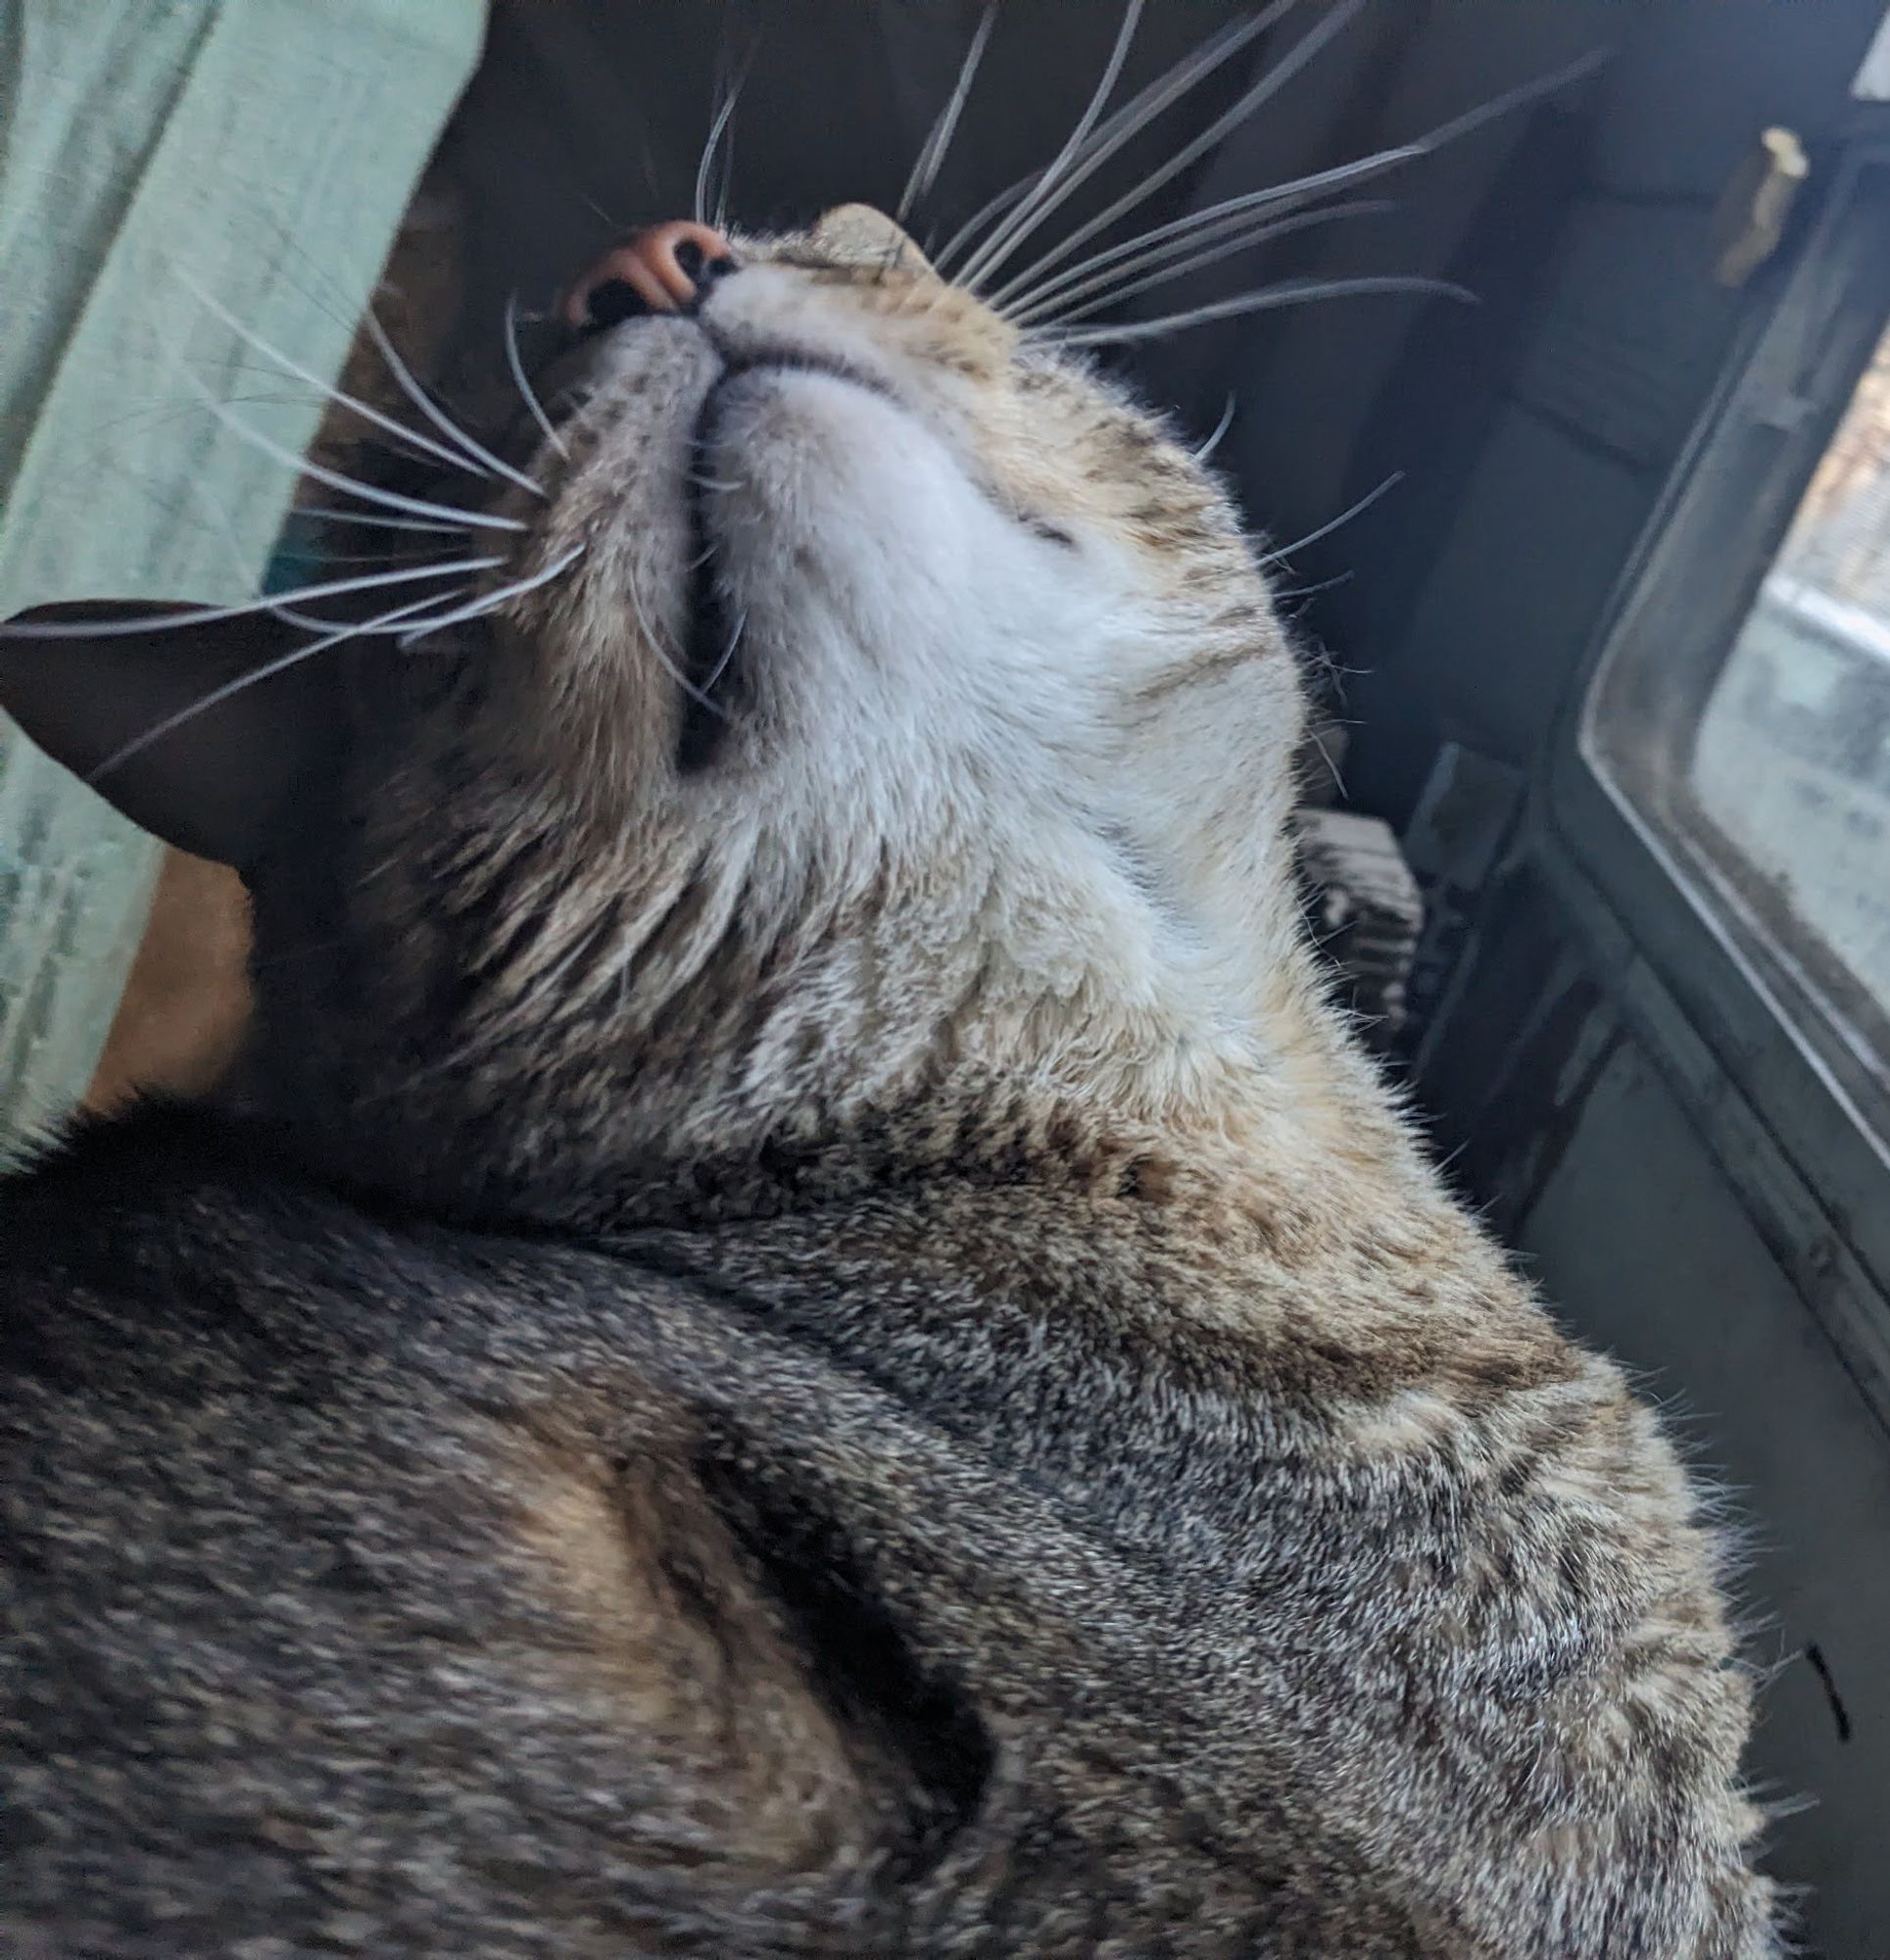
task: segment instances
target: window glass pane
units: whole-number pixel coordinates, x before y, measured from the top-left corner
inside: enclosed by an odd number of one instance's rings
[[[1890,334],[1885,334],[1705,707],[1689,769],[1693,796],[1714,830],[1744,864],[1747,883],[1773,933],[1858,986],[1880,1007],[1890,1007]]]

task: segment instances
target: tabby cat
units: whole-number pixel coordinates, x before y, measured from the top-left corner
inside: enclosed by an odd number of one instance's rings
[[[227,683],[320,630],[267,612],[138,624],[133,612],[56,610],[0,651],[0,702],[170,842],[240,867],[255,899],[255,1016],[241,1063],[214,1107],[151,1107],[81,1132],[2,1193],[0,1943],[15,1955],[1255,1955],[1758,1960],[1775,1949],[1738,1763],[1750,1708],[1688,1481],[1617,1368],[1564,1339],[1441,1181],[1324,990],[1296,913],[1287,838],[1301,681],[1256,557],[1221,485],[1158,420],[1062,348],[936,271],[889,219],[849,206],[800,235],[732,238],[691,222],[633,239],[572,292],[570,346],[532,377],[533,414],[385,497],[458,573],[369,588],[355,637],[252,686]]]

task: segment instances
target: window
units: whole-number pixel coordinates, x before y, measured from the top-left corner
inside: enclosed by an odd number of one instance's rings
[[[1809,1158],[1845,1125],[1869,1133],[1860,1147],[1873,1163],[1890,1152],[1890,154],[1872,141],[1827,174],[1826,204],[1673,479],[1624,585],[1568,748],[1558,752],[1554,797],[1559,832],[1728,1072],[1777,1129],[1801,1132]]]
[[[1703,706],[1687,765],[1686,788],[1705,842],[1769,933],[1795,952],[1835,1011],[1880,1040],[1890,1001],[1890,334],[1884,335],[1859,385]]]

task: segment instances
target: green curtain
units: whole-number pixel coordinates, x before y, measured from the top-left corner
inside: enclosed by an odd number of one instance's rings
[[[276,443],[299,452],[320,418],[315,391],[276,372],[202,303],[193,285],[303,367],[333,377],[424,162],[476,59],[484,28],[484,0],[0,0],[0,617],[31,605],[91,595],[228,601],[257,591],[293,487],[292,474],[218,422],[192,395],[192,376]],[[89,1081],[145,918],[157,848],[0,720],[0,1157],[58,1123]]]

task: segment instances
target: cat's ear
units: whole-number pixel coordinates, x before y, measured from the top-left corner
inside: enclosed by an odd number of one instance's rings
[[[136,602],[86,602],[38,608],[0,627],[0,706],[41,749],[93,787],[133,822],[178,848],[245,870],[269,852],[294,818],[299,791],[337,760],[343,719],[341,691],[320,659],[293,661],[308,635],[267,613],[187,623],[198,609]]]

